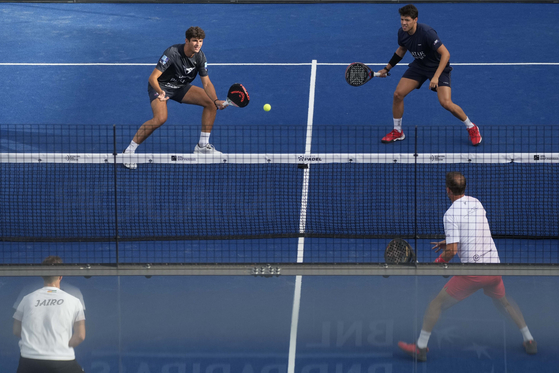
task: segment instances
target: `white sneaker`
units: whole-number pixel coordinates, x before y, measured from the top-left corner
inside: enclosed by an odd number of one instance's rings
[[[218,155],[222,154],[222,153],[216,150],[214,146],[209,143],[202,147],[200,147],[198,143],[195,147],[194,152],[194,153],[203,154]]]
[[[123,163],[124,166],[129,169],[133,170],[137,168],[137,164],[135,163]],[[134,154],[132,153],[127,153],[126,150],[122,153],[125,154]]]

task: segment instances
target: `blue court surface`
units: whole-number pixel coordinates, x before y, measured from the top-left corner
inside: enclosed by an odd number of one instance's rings
[[[133,173],[117,168],[120,233],[123,238],[117,255],[114,241],[99,238],[114,237],[112,170],[108,165],[53,164],[71,188],[51,200],[33,194],[37,189],[62,190],[43,164],[17,165],[0,163],[2,174],[2,237],[54,235],[65,242],[0,241],[0,264],[38,264],[46,255],[60,255],[69,263],[379,263],[389,236],[442,235],[442,216],[448,205],[444,190],[444,173],[457,166],[439,157],[452,153],[478,158],[499,154],[518,160],[529,156],[527,163],[459,164],[471,176],[469,190],[484,202],[503,262],[514,264],[558,264],[558,161],[552,157],[559,152],[559,59],[556,4],[419,4],[419,21],[434,27],[451,54],[453,99],[480,128],[484,137],[481,146],[472,148],[463,125],[439,105],[435,94],[424,87],[406,97],[403,124],[407,140],[384,146],[379,140],[392,129],[392,93],[411,58],[408,54],[387,79],[376,79],[359,88],[349,86],[342,77],[348,63],[359,61],[381,70],[397,48],[398,4],[37,4],[1,3],[0,73],[5,77],[0,97],[0,153],[53,154],[110,154],[124,150],[141,124],[152,117],[146,90],[147,79],[165,48],[183,42],[185,29],[196,24],[207,32],[203,49],[209,62],[209,76],[221,97],[232,83],[242,82],[250,93],[251,105],[218,112],[210,142],[231,158],[236,154],[371,154],[388,159],[370,179],[359,179],[369,165],[351,163],[343,182],[332,178],[342,167],[311,164],[307,171],[280,164],[268,165],[279,172],[260,177],[249,165],[211,165],[204,173],[191,164],[181,168],[145,163]],[[444,313],[431,338],[428,363],[418,364],[397,349],[397,342],[417,339],[425,307],[447,281],[441,277],[305,276],[297,293],[298,277],[165,276],[64,278],[83,292],[87,308],[88,338],[75,352],[86,372],[103,373],[277,373],[516,372],[555,372],[558,365],[556,277],[505,277],[508,295],[517,301],[540,348],[537,356],[526,356],[518,329],[499,314],[481,292]],[[168,122],[139,147],[137,154],[190,154],[199,137],[201,108],[170,102]],[[12,306],[21,290],[37,279],[0,277],[5,306],[0,307],[0,365],[3,371],[15,371],[19,353],[15,337],[11,337]],[[187,228],[204,235],[208,221],[218,237],[226,230],[244,237],[237,239],[164,239],[185,235],[181,223],[167,224],[169,216],[185,216],[184,205],[193,211]],[[391,158],[416,154],[444,161],[433,166],[391,165]],[[305,239],[298,238],[305,172],[310,179]],[[434,260],[428,237],[412,241],[421,263]],[[352,238],[350,234],[384,224],[383,237]],[[322,222],[337,221],[343,237],[332,238]],[[379,212],[369,207],[380,193],[387,193]],[[277,233],[272,222],[280,216],[285,225]],[[69,240],[77,236],[96,239],[90,242]],[[266,238],[266,233],[285,234],[284,238]],[[265,102],[273,105],[270,113],[261,110]],[[296,318],[292,318],[295,303],[301,306]],[[196,181],[212,176],[210,185]],[[227,225],[241,218],[243,225]],[[33,211],[52,211],[48,216]]]

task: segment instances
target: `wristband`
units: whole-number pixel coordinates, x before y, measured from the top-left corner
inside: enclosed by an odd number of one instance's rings
[[[438,257],[434,262],[435,263],[449,263],[441,256],[444,254],[440,254],[442,255]]]
[[[401,57],[395,53],[394,54],[391,59],[390,58],[389,64],[393,67],[402,60],[402,57]]]

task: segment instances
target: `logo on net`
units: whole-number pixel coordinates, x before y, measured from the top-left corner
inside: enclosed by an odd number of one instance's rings
[[[173,155],[171,155],[171,161],[176,162],[192,162],[196,161],[196,158],[191,156]]]
[[[537,155],[538,154],[534,155],[534,160],[537,161],[557,161],[559,160],[559,156],[555,156]]]
[[[65,157],[67,162],[79,162],[80,158],[80,155],[66,155],[66,157]]]
[[[445,155],[431,155],[430,158],[431,162],[444,162],[445,160]]]
[[[303,156],[299,156],[298,159],[299,162],[321,162],[323,161],[321,157]]]

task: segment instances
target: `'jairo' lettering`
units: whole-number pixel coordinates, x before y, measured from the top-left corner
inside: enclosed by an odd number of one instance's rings
[[[37,300],[35,307],[47,306],[51,306],[60,305],[64,303],[64,299],[46,299],[42,300]]]

